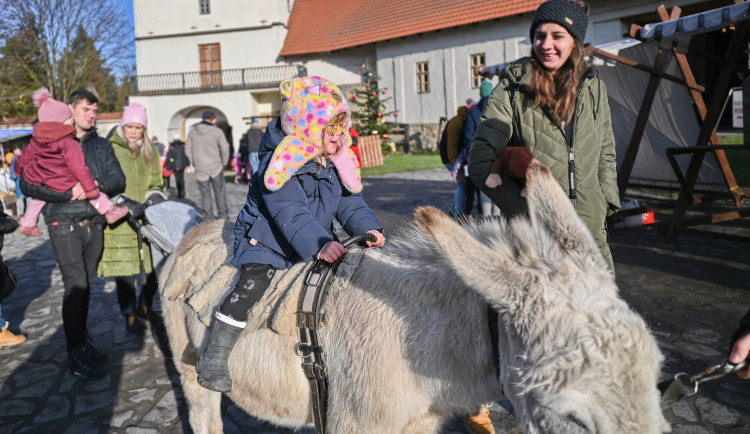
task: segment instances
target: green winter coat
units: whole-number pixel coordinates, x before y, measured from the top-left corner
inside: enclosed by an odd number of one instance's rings
[[[481,117],[471,145],[468,165],[470,179],[507,214],[515,215],[526,211],[525,199],[520,197],[521,186],[506,174],[501,174],[503,183],[492,190],[484,184],[493,163],[508,144],[526,146],[537,159],[549,168],[566,193],[570,196],[568,149],[564,129],[554,122],[549,111],[541,108],[534,108],[530,87],[531,66],[528,58],[522,58],[506,67],[499,83],[495,88]],[[572,144],[575,163],[574,177],[576,210],[593,235],[607,261],[612,265],[608,244],[605,218],[620,209],[616,170],[615,143],[606,88],[603,82],[590,69],[584,78],[576,103]],[[515,106],[516,124],[514,125],[512,111]]]
[[[136,232],[124,218],[114,224],[107,226],[104,230],[104,248],[102,258],[98,267],[98,275],[111,277],[120,276],[131,276],[140,274],[140,264],[137,237]],[[126,187],[124,193],[127,197],[141,203],[145,202],[147,193],[151,191],[162,192],[163,182],[158,151],[154,145],[152,163],[149,167],[140,156],[134,159],[126,142],[118,132],[114,132],[109,138],[126,178]],[[146,273],[150,273],[152,269],[150,248],[145,242],[143,246],[144,256],[143,261]]]

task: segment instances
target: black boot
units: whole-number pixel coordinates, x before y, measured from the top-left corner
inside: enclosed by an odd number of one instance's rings
[[[231,391],[232,383],[228,368],[228,358],[234,346],[244,327],[239,325],[244,324],[233,320],[217,312],[216,316],[211,327],[209,338],[206,346],[196,365],[196,370],[198,374],[198,383],[203,387],[210,390],[221,392],[227,392]],[[222,319],[226,319],[235,323],[236,325],[229,324]]]

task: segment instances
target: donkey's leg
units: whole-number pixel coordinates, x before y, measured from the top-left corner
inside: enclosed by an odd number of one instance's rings
[[[197,359],[187,326],[187,321],[198,321],[192,312],[185,308],[184,302],[162,299],[162,307],[164,311],[165,324],[169,338],[175,367],[181,376],[182,388],[188,406],[189,422],[194,433],[198,434],[219,433],[223,431],[220,409],[221,394],[217,392],[212,392],[200,386],[197,381],[197,373],[195,369],[195,363]]]
[[[430,434],[438,432],[443,422],[443,418],[439,415],[429,411],[427,414],[412,419],[401,429],[401,433],[420,434]]]

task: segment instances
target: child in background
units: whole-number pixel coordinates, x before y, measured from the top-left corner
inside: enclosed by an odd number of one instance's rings
[[[76,129],[72,125],[72,111],[67,104],[54,100],[48,89],[42,88],[35,91],[32,97],[34,104],[39,107],[38,114],[39,121],[34,127],[31,141],[14,163],[15,175],[23,177],[27,183],[37,186],[44,185],[52,191],[63,193],[80,184],[86,196],[99,213],[104,215],[108,223],[112,224],[127,214],[127,208],[115,206],[106,195],[100,192],[86,164],[80,144],[75,138]],[[37,226],[38,217],[46,202],[33,198],[29,203],[17,231],[23,234],[38,237],[42,235]]]

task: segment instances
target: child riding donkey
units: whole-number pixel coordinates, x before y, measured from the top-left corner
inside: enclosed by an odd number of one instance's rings
[[[214,391],[227,392],[232,389],[227,364],[229,354],[246,324],[248,313],[264,294],[274,270],[290,268],[295,263],[317,259],[332,263],[347,252],[334,235],[334,217],[350,235],[368,232],[375,235],[375,242],[367,241],[368,246],[382,247],[385,242],[382,226],[361,195],[362,187],[355,157],[350,149],[351,141],[349,130],[351,112],[344,95],[337,86],[320,77],[313,76],[287,80],[280,85],[283,100],[281,116],[268,125],[259,149],[260,167],[250,188],[246,203],[236,220],[233,263],[242,269],[236,286],[225,299],[216,313],[207,345],[196,366],[199,384]]]

